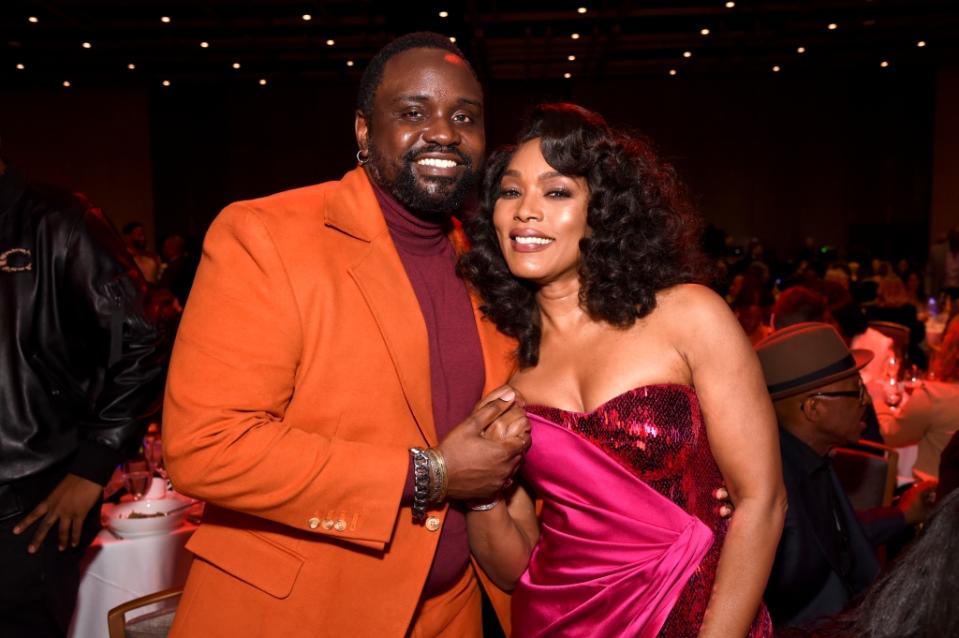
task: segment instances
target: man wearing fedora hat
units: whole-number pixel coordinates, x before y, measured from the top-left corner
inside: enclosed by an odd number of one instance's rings
[[[862,417],[869,398],[858,373],[874,356],[867,350],[849,350],[836,330],[828,324],[811,322],[792,325],[771,335],[756,346],[779,422],[784,477],[789,503],[786,520],[765,598],[776,626],[799,625],[842,610],[850,599],[870,585],[880,571],[874,547],[900,536],[908,526],[926,518],[931,485],[916,486],[904,495],[898,506],[855,513],[829,462],[828,451],[837,446],[856,442],[863,430]]]

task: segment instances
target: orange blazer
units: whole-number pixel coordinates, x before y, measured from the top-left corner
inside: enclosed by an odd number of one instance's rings
[[[432,416],[427,332],[420,310],[364,170],[357,168],[339,180],[230,205],[217,217],[205,238],[203,258],[177,335],[165,398],[163,434],[167,467],[177,490],[207,502],[206,516],[187,546],[196,556],[176,617],[173,636],[405,636],[429,570],[439,534],[413,522],[410,509],[400,504],[412,446],[438,444]],[[513,369],[512,343],[481,315],[473,303],[484,355],[487,392],[506,382]],[[509,620],[504,593],[492,591],[501,620]]]

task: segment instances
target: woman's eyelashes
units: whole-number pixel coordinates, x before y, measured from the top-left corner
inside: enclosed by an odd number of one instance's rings
[[[544,192],[544,196],[548,198],[568,198],[572,197],[571,191],[565,188],[550,188]],[[501,187],[499,194],[499,198],[506,199],[514,199],[521,196],[520,190],[514,187]]]

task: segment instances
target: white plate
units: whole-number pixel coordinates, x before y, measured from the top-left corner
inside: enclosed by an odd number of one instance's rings
[[[114,506],[107,516],[107,526],[118,536],[125,538],[135,538],[152,535],[167,533],[178,528],[183,522],[190,508],[184,508],[191,501],[178,498],[165,498],[163,499],[146,499],[124,502]],[[183,508],[167,516],[162,516],[147,518],[128,518],[134,512],[147,514],[156,513],[163,513],[177,508]]]

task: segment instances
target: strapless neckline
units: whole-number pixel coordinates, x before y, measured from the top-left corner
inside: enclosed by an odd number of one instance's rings
[[[590,416],[602,411],[606,408],[619,401],[629,398],[642,391],[657,388],[678,388],[683,390],[689,395],[695,396],[695,389],[691,386],[686,384],[674,382],[663,382],[640,385],[625,391],[608,399],[589,411],[584,411],[568,410],[544,404],[529,404],[525,407],[527,411],[537,412],[536,408],[543,410],[551,410],[566,414],[578,416]]]

